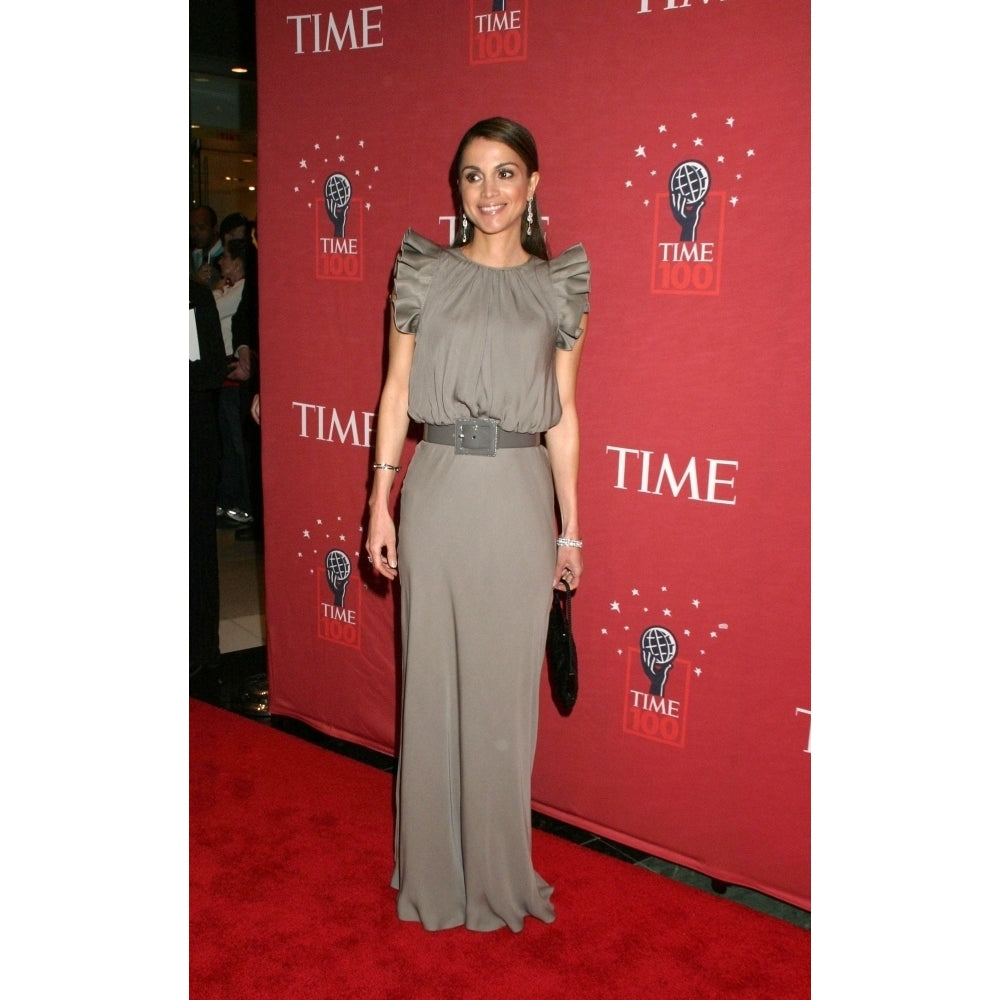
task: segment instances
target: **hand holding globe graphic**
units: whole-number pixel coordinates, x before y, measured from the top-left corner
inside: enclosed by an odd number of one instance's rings
[[[327,178],[324,184],[324,192],[326,211],[334,227],[335,237],[343,237],[345,233],[346,220],[352,194],[352,187],[347,177],[341,173],[334,173]]]
[[[678,165],[671,173],[668,184],[672,214],[681,227],[680,241],[685,242],[692,242],[696,240],[698,223],[710,185],[710,174],[705,165],[695,160],[688,160]]]
[[[677,652],[677,643],[672,633],[665,628],[654,626],[643,631],[640,640],[640,650],[643,669],[651,683],[650,694],[657,696],[662,696],[667,677]]]
[[[326,576],[328,584],[334,597],[336,607],[343,607],[346,591],[352,568],[349,558],[343,551],[334,549],[328,552],[325,559]]]

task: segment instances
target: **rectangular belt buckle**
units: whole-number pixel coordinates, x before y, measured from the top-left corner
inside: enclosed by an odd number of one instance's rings
[[[489,457],[495,457],[497,448],[499,421],[492,419],[484,418],[455,421],[455,453],[461,455],[479,455]]]

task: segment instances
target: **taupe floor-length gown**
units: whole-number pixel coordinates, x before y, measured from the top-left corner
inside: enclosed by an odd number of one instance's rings
[[[534,870],[531,857],[531,777],[537,734],[539,688],[556,555],[553,482],[545,447],[499,448],[495,457],[456,454],[453,446],[419,442],[403,481],[398,539],[403,657],[402,723],[397,784],[396,856],[392,884],[397,890],[397,914],[433,930],[465,925],[472,930],[522,929],[525,915],[553,921],[552,888]],[[493,417],[508,431],[545,432],[562,416],[553,366],[555,349],[571,349],[588,305],[590,265],[580,244],[548,262],[535,258],[515,268],[491,268],[470,261],[457,249],[443,249],[411,230],[405,234],[396,266],[394,315],[398,330],[416,335],[409,391],[410,416],[421,423],[446,424],[469,417]]]

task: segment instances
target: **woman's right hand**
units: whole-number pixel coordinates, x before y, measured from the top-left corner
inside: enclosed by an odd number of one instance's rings
[[[395,525],[387,509],[380,505],[372,509],[366,545],[368,560],[374,571],[390,580],[395,580],[398,575]]]

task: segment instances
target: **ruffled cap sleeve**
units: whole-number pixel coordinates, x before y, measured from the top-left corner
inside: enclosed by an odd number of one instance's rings
[[[409,228],[405,233],[396,262],[394,276],[394,322],[399,332],[415,334],[418,329],[421,310],[433,275],[434,267],[442,252],[441,247]]]
[[[572,350],[581,332],[580,326],[583,314],[589,311],[589,299],[591,267],[582,244],[576,244],[549,262],[549,275],[559,300],[558,327],[556,346],[564,350]]]

